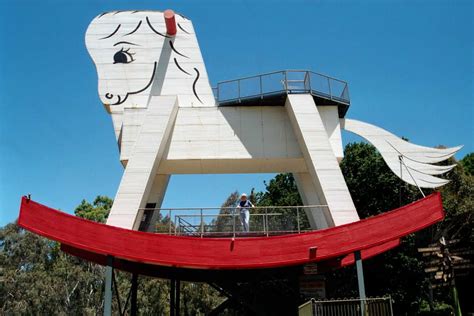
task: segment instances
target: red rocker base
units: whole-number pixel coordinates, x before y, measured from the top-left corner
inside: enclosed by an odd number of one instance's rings
[[[93,262],[105,264],[107,256],[112,256],[133,265],[134,263],[182,268],[203,269],[240,269],[275,268],[330,260],[339,266],[346,266],[354,263],[354,251],[361,251],[362,259],[366,259],[396,247],[399,243],[400,238],[429,226],[444,219],[444,214],[440,193],[436,193],[410,204],[385,213],[349,224],[311,232],[269,237],[233,238],[205,238],[165,235],[129,230],[90,221],[53,209],[23,197],[18,224],[25,229],[61,243],[64,251]]]

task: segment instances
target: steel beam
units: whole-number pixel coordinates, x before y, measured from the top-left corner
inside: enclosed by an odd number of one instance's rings
[[[366,298],[365,287],[362,262],[361,253],[360,251],[355,251],[354,254],[356,265],[358,284],[360,303],[361,301],[361,316],[365,316],[365,302]]]
[[[111,316],[112,312],[112,291],[113,269],[113,257],[108,255],[107,260],[107,264],[105,274],[105,280],[104,301],[104,316]]]
[[[130,312],[131,316],[136,316],[138,311],[137,304],[137,298],[138,278],[138,274],[134,273],[132,274],[131,289],[131,310]]]
[[[175,298],[176,302],[175,303],[175,315],[178,316],[180,315],[180,288],[181,288],[180,284],[180,280],[179,279],[174,282],[176,282],[175,291],[176,291]]]
[[[175,305],[176,297],[175,299],[176,291],[176,283],[175,279],[171,279],[170,282],[171,282],[170,289],[170,316],[175,316]]]

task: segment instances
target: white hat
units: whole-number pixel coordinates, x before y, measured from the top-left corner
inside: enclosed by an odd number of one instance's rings
[[[247,197],[247,194],[246,193],[242,193],[241,196],[242,197]]]

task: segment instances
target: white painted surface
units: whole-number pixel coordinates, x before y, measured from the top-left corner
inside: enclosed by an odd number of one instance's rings
[[[126,167],[108,219],[107,224],[129,229],[137,229],[141,219],[141,215],[138,210],[145,207],[156,175],[158,166],[165,151],[169,137],[175,120],[178,107],[176,97],[166,96],[152,97],[148,107],[146,117],[132,153]]]
[[[333,225],[337,225],[336,226],[360,220],[341,171],[339,167],[338,162],[328,138],[327,132],[319,112],[311,95],[307,94],[301,95],[288,95],[285,107],[287,111],[305,160],[307,169],[313,181],[314,187],[322,204],[328,205]],[[309,193],[314,190],[308,190]],[[319,220],[315,217],[315,221]]]
[[[147,113],[147,108],[131,109],[127,108],[123,111],[122,118],[122,128],[121,141],[119,146],[120,150],[120,161],[127,161],[132,153],[136,141],[139,135],[145,118]]]
[[[406,182],[413,185],[417,185],[423,188],[435,188],[446,184],[450,181],[433,176],[445,173],[451,169],[456,165],[442,166],[433,165],[431,164],[443,161],[453,156],[463,146],[443,149],[425,147],[410,143],[402,139],[383,129],[368,123],[350,119],[341,119],[341,124],[343,128],[364,138],[374,145],[380,153],[392,172]],[[404,164],[400,164],[399,156],[403,157]]]
[[[301,198],[304,205],[322,205],[322,204],[318,196],[319,194],[309,173],[305,172],[303,173],[293,173],[298,189]],[[328,209],[322,208],[315,208],[313,209],[306,209],[306,214],[312,228],[322,229],[334,226],[331,215]]]
[[[293,159],[302,157],[299,147],[284,107],[275,106],[259,107],[237,107],[191,108],[180,108],[178,114],[167,157],[168,160],[223,159]]]
[[[170,179],[170,175],[164,174],[156,174],[154,178],[153,184],[149,195],[147,199],[147,204],[151,203],[155,204],[155,208],[157,209],[161,207],[167,187]],[[160,215],[165,215],[158,212],[153,212],[150,222],[152,225],[149,226],[148,229],[149,232],[154,232],[155,227],[152,223],[156,223]],[[140,220],[142,219],[140,215]]]
[[[339,162],[343,159],[343,149],[341,132],[339,115],[337,106],[324,106],[318,105],[317,107],[319,112],[328,136],[329,141],[335,155]]]
[[[98,77],[98,86],[100,99],[109,112],[113,113],[114,128],[118,139],[121,128],[121,121],[120,114],[127,109],[146,108],[151,96],[158,95],[178,95],[180,107],[215,107],[215,102],[205,66],[193,26],[191,21],[179,15],[175,16],[176,20],[188,33],[183,31],[179,27],[176,36],[166,38],[155,32],[166,34],[166,28],[163,13],[159,11],[119,11],[97,16],[88,27],[85,39],[87,48],[96,66]],[[117,53],[126,59],[124,63],[114,60]],[[128,156],[129,149],[127,143],[124,150]]]
[[[211,173],[247,173],[270,172],[300,172],[305,170],[303,158],[286,112],[285,107],[268,107],[219,107],[197,108],[179,108],[173,131],[165,158],[159,168],[159,172],[163,174]],[[121,159],[124,163],[131,155],[143,121],[147,113],[146,109],[125,109],[123,117],[123,124],[121,140]]]

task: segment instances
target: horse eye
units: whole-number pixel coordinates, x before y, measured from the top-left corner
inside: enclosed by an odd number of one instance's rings
[[[133,56],[133,54],[129,52],[129,48],[128,50],[123,50],[123,47],[121,50],[116,53],[115,54],[113,58],[114,60],[114,64],[119,63],[123,63],[127,64],[132,62],[134,61]]]

